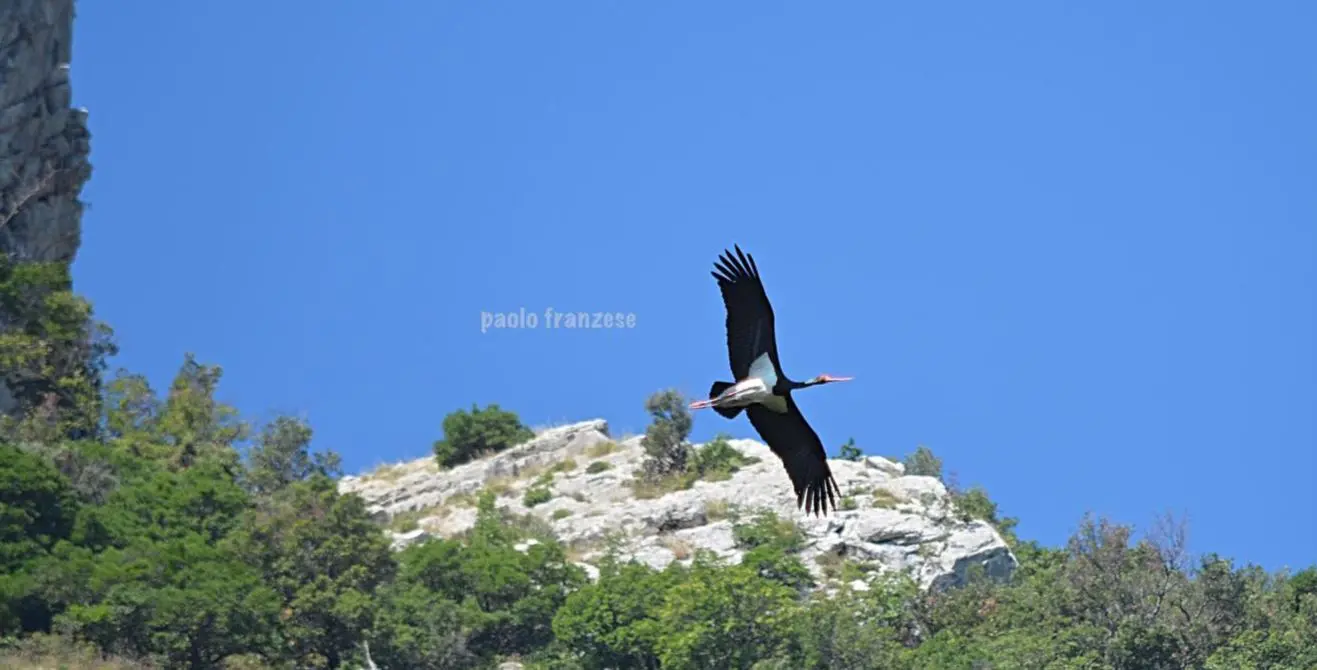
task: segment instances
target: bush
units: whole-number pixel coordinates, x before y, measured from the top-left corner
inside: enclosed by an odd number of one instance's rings
[[[434,453],[440,467],[453,467],[485,455],[496,453],[531,439],[535,434],[522,424],[515,413],[501,410],[497,404],[490,404],[484,409],[478,409],[473,405],[471,411],[459,410],[448,415],[443,422],[444,438],[434,443]]]
[[[586,469],[586,474],[595,474],[609,470],[613,467],[610,462],[602,461],[594,461]]]
[[[523,504],[527,507],[531,507],[548,502],[553,496],[551,490],[546,486],[533,486],[526,491],[523,497]]]
[[[686,472],[691,449],[686,442],[692,426],[692,420],[687,408],[687,402],[680,393],[674,390],[666,390],[654,394],[647,399],[645,407],[653,419],[641,441],[647,457],[642,466],[642,472],[646,479],[653,481],[675,473]]]
[[[736,519],[733,524],[733,536],[737,545],[745,549],[754,549],[759,547],[768,546],[790,553],[798,551],[804,546],[804,535],[795,522],[780,517],[772,511],[762,511],[747,521]]]
[[[757,463],[760,459],[753,457],[747,457],[729,444],[727,436],[720,434],[707,444],[698,450],[694,450],[691,460],[692,469],[698,477],[712,481],[719,481],[728,478],[741,467]]]
[[[1000,532],[1009,544],[1014,545],[1016,540],[1012,529],[1017,525],[1018,520],[1010,517],[1000,517],[997,504],[989,498],[987,492],[983,488],[975,486],[964,492],[953,492],[951,500],[954,509],[962,521],[981,520],[990,524]]]
[[[942,475],[942,461],[927,447],[920,445],[915,452],[905,459],[905,475],[934,477],[940,479]]]
[[[863,453],[855,444],[854,438],[850,438],[847,443],[843,444],[840,449],[838,458],[841,460],[858,461],[863,458]]]

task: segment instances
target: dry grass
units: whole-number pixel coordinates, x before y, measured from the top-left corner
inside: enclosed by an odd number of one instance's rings
[[[484,488],[492,493],[497,497],[501,497],[510,493],[514,479],[510,477],[502,476],[498,476],[487,480]]]
[[[679,473],[652,481],[638,476],[632,480],[631,485],[635,499],[655,499],[670,493],[691,488],[697,478],[690,473]]]
[[[717,499],[706,502],[704,512],[707,521],[712,522],[729,518],[730,516],[730,508],[729,503],[725,500]]]
[[[600,458],[615,452],[619,449],[619,443],[612,441],[598,443],[588,448],[584,453],[590,458]]]
[[[546,475],[552,476],[557,473],[567,473],[577,469],[577,464],[575,460],[571,458],[567,458],[549,465],[535,464],[522,468],[516,472],[515,476],[509,479],[523,480],[533,478],[541,478]]]
[[[888,509],[893,509],[898,505],[905,501],[902,497],[886,489],[880,487],[873,490],[873,507]]]
[[[693,549],[690,543],[682,539],[670,537],[661,541],[662,545],[673,553],[676,560],[685,560],[691,557]]]
[[[400,478],[409,471],[408,469],[398,462],[394,464],[384,464],[377,467],[368,474],[368,477],[372,479],[393,482]]]
[[[450,496],[443,501],[445,505],[453,507],[475,507],[477,502],[477,494],[469,492],[461,492]]]

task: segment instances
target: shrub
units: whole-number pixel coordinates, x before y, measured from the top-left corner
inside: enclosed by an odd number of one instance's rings
[[[753,549],[763,546],[771,546],[786,552],[798,551],[804,544],[804,535],[794,521],[781,518],[773,511],[762,511],[747,521],[737,519],[733,525],[733,536],[737,545],[745,549]]]
[[[1010,544],[1014,544],[1013,528],[1017,525],[1018,520],[1011,517],[1000,517],[997,504],[990,499],[987,493],[983,488],[975,486],[964,492],[957,492],[952,494],[952,505],[958,517],[963,521],[982,520],[990,524],[997,529]]]
[[[595,474],[609,470],[613,467],[611,463],[604,461],[594,461],[586,469],[586,474]]]
[[[706,502],[705,507],[705,516],[707,521],[711,522],[729,518],[731,511],[728,501],[719,499]]]
[[[842,574],[843,567],[846,561],[845,557],[834,551],[828,551],[822,553],[815,557],[815,563],[819,565],[825,577],[832,579],[838,579]]]
[[[855,444],[854,438],[850,438],[847,442],[840,447],[838,458],[842,460],[858,461],[863,458],[863,453]]]
[[[691,459],[692,470],[697,474],[699,478],[715,481],[727,479],[732,474],[744,466],[757,463],[759,459],[746,456],[729,444],[727,436],[720,434],[702,448],[695,450]]]
[[[647,477],[643,475],[632,480],[631,485],[634,496],[638,499],[650,499],[657,498],[672,492],[689,489],[696,482],[696,477],[691,473],[682,472],[659,477]]]
[[[559,520],[567,517],[572,515],[572,511],[567,509],[558,509],[553,512],[552,517],[553,520]]]
[[[653,481],[675,473],[686,472],[691,449],[686,442],[692,426],[692,420],[687,407],[687,402],[680,393],[674,390],[665,390],[652,395],[646,400],[645,407],[653,418],[641,443],[647,455],[642,467],[642,472],[646,479]]]
[[[928,448],[922,445],[917,448],[915,452],[904,460],[905,474],[913,476],[928,476],[941,479],[942,473],[942,461]]]
[[[899,503],[903,502],[902,498],[890,491],[880,487],[873,490],[873,507],[890,509],[896,507]]]
[[[553,496],[551,490],[546,486],[538,485],[527,489],[523,497],[523,504],[527,507],[531,507],[548,502]]]
[[[451,467],[462,464],[481,456],[496,453],[531,439],[534,435],[532,431],[522,424],[515,413],[503,410],[496,404],[491,404],[480,410],[473,404],[471,411],[459,410],[448,415],[443,422],[444,437],[434,443],[434,454],[440,467]]]
[[[509,478],[505,477],[494,477],[485,482],[484,490],[491,493],[496,497],[500,497],[511,492],[511,483]]]

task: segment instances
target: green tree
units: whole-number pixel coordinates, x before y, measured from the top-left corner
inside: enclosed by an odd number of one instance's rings
[[[655,393],[646,400],[645,408],[652,418],[641,443],[647,455],[642,467],[643,475],[652,481],[677,473],[687,472],[691,449],[687,442],[692,426],[692,421],[685,398],[676,390],[669,389]]]
[[[796,591],[778,582],[760,577],[754,569],[744,566],[722,566],[698,556],[687,579],[669,590],[659,614],[658,652],[664,669],[725,668],[749,669],[758,662],[781,656],[797,644],[793,624],[799,613]]]
[[[477,521],[465,544],[454,541],[426,543],[404,562],[404,578],[416,581],[464,605],[471,628],[470,648],[485,658],[497,654],[528,653],[552,641],[552,618],[568,594],[584,584],[585,578],[581,569],[567,561],[563,547],[555,541],[528,542],[519,549],[518,544],[530,538],[499,514],[491,494],[486,493],[479,501]]]
[[[262,571],[263,581],[280,595],[285,658],[300,667],[337,668],[356,654],[364,634],[376,615],[375,589],[391,580],[397,566],[385,536],[368,515],[363,501],[355,495],[340,495],[333,480],[317,474],[306,481],[292,483],[272,500],[247,513],[229,541],[237,554],[250,566]]]
[[[917,588],[912,580],[900,576],[871,582],[867,591],[858,591],[844,584],[833,597],[816,594],[808,600],[807,609],[793,621],[800,644],[787,667],[805,669],[854,668],[902,668],[903,643],[908,637],[913,621],[908,603],[915,597]]]
[[[608,668],[636,668],[642,670],[658,670],[660,639],[665,632],[658,619],[667,593],[686,578],[686,570],[675,562],[662,572],[633,561],[605,560],[601,566],[598,580],[570,595],[555,615],[552,625],[557,638],[576,656],[586,670],[604,670]]]
[[[59,617],[61,628],[96,643],[101,649],[130,656],[158,658],[169,667],[201,669],[219,667],[224,659],[234,654],[272,650],[279,611],[277,594],[261,582],[259,573],[242,564],[232,554],[208,543],[201,535],[193,533],[164,540],[138,539],[123,549],[111,548],[92,558],[85,601],[75,602]]]
[[[859,461],[864,457],[863,453],[855,444],[854,438],[849,438],[847,442],[840,447],[838,458],[842,460]]]
[[[24,630],[40,630],[48,628],[52,614],[50,606],[36,594],[37,585],[29,571],[56,543],[69,537],[73,531],[78,504],[67,481],[47,462],[12,446],[0,444],[0,637]]]
[[[334,452],[311,453],[310,448],[313,432],[308,424],[293,417],[281,416],[264,426],[256,438],[256,443],[248,454],[246,480],[253,491],[259,495],[271,495],[296,482],[303,481],[317,475],[335,478],[340,474],[340,457]]]
[[[0,370],[4,371],[0,384],[4,384],[17,404],[14,416],[5,418],[3,429],[10,437],[81,438],[94,436],[98,431],[100,382],[107,358],[117,352],[109,328],[93,320],[91,304],[73,293],[68,263],[15,262],[6,255],[0,255]]]
[[[238,457],[234,445],[248,435],[248,426],[239,419],[237,411],[231,406],[218,402],[214,396],[223,373],[221,367],[199,363],[193,354],[188,353],[171,386],[158,419],[158,429],[168,448],[167,459],[173,467],[186,468],[199,461],[218,459],[227,466],[236,468]]]
[[[437,461],[441,467],[452,467],[484,455],[496,453],[529,440],[534,436],[533,432],[522,424],[515,413],[503,410],[496,404],[491,404],[480,410],[473,404],[470,412],[459,410],[449,414],[443,421],[444,437],[434,443],[433,448]]]
[[[372,659],[383,668],[432,668],[440,670],[456,670],[478,667],[480,658],[469,649],[470,625],[458,603],[420,583],[405,578],[380,590],[378,610],[368,636]]]
[[[11,445],[0,444],[0,573],[6,572],[49,550],[54,543],[69,536],[72,531],[78,506],[70,485],[55,469],[38,457],[24,452]]]
[[[1016,518],[999,516],[998,506],[988,495],[986,490],[981,487],[975,486],[964,492],[952,491],[952,503],[957,513],[962,520],[982,520],[990,524],[1001,534],[1008,544],[1014,546],[1018,540],[1014,533],[1014,529],[1018,522]]]

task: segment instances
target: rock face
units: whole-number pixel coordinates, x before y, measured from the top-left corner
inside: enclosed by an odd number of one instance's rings
[[[70,66],[74,0],[1,0],[0,5],[0,252],[13,261],[72,261],[80,244],[81,188],[91,175],[86,110],[71,109]],[[0,379],[0,414],[13,410],[13,400],[4,379]],[[0,331],[5,326],[0,314]]]
[[[829,554],[871,562],[890,570],[908,570],[927,589],[961,584],[970,566],[981,565],[991,577],[1008,578],[1018,564],[1000,534],[986,522],[960,520],[952,511],[947,489],[937,478],[905,475],[903,465],[873,455],[858,461],[829,461],[844,498],[837,513],[825,518],[809,517],[798,510],[786,471],[767,446],[752,440],[731,440],[731,447],[759,460],[720,482],[698,481],[691,488],[648,499],[639,499],[628,484],[645,458],[639,437],[614,442],[604,421],[596,420],[545,430],[530,441],[496,455],[441,471],[430,457],[379,469],[368,475],[342,478],[340,491],[360,495],[381,521],[405,515],[418,521],[416,529],[393,535],[397,549],[428,537],[450,536],[470,528],[475,520],[474,496],[485,487],[500,493],[496,505],[545,520],[593,576],[592,560],[603,553],[606,541],[619,542],[624,554],[658,569],[675,560],[687,561],[695,549],[711,550],[734,564],[743,557],[733,538],[729,508],[748,513],[766,509],[797,523],[806,536],[805,564],[820,578]],[[547,488],[551,496],[547,501],[527,508],[522,497],[531,487]]]
[[[0,4],[0,248],[14,261],[72,261],[80,242],[81,205],[78,196],[91,171],[88,157],[90,149],[86,110],[70,108],[72,94],[69,80],[74,9],[73,0],[6,0]]]

